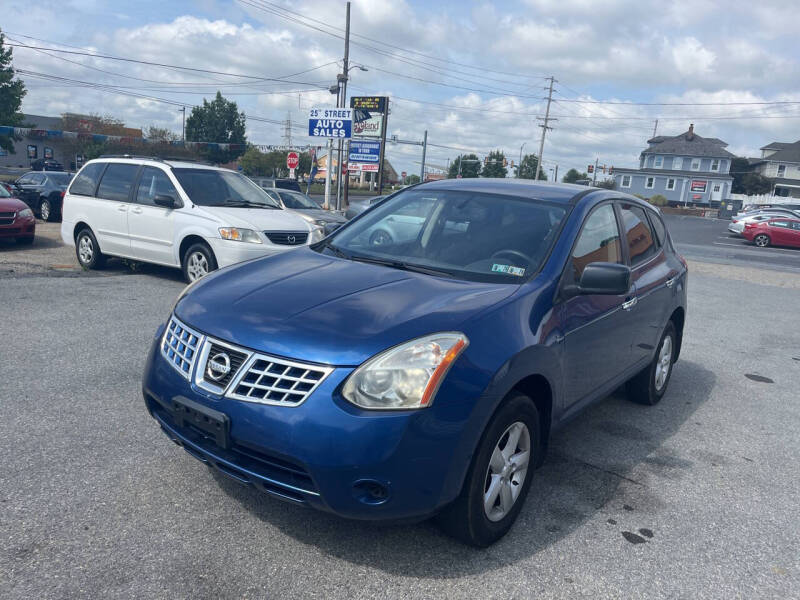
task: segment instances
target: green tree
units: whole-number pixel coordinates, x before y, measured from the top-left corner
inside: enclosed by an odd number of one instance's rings
[[[193,108],[191,113],[186,122],[186,140],[197,142],[210,142],[246,145],[245,126],[245,114],[239,111],[236,103],[225,99],[218,90],[214,100],[210,102],[204,99],[202,106]],[[207,159],[215,163],[227,163],[242,155],[246,149],[240,148],[225,150],[218,148],[207,148],[203,152]]]
[[[465,154],[467,155],[462,155],[455,159],[450,165],[448,173],[448,178],[456,178],[459,173],[459,164],[462,178],[475,178],[479,176],[481,166],[481,162],[475,154]]]
[[[25,84],[19,79],[15,79],[15,71],[12,64],[13,52],[11,48],[5,48],[5,35],[0,30],[0,125],[9,126],[16,126],[22,124],[23,116],[20,111],[22,100],[26,93]],[[13,136],[0,136],[0,148],[10,153],[14,153]]]
[[[571,167],[567,172],[562,179],[562,182],[567,183],[574,183],[579,180],[588,178],[588,174],[584,172],[583,173]]]
[[[505,157],[504,153],[500,150],[496,150],[490,152],[486,158],[486,161],[482,170],[481,177],[500,178],[504,178],[507,176],[508,170],[503,164]]]
[[[152,142],[168,142],[177,141],[181,138],[179,135],[168,129],[151,125],[144,130],[144,137]]]
[[[747,159],[737,157],[731,160],[730,174],[733,178],[731,193],[753,195],[770,193],[772,189],[772,182],[768,179],[757,173],[753,172]]]
[[[406,184],[408,185],[412,185],[416,184],[420,182],[420,177],[417,175],[413,174],[406,176]]]
[[[526,179],[535,179],[538,163],[538,157],[533,154],[526,154],[518,168],[519,178]],[[547,180],[547,176],[543,168],[538,178],[540,180]]]

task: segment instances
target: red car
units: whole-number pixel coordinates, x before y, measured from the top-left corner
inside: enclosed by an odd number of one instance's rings
[[[780,217],[776,217],[766,221],[750,223],[746,223],[742,235],[746,239],[753,242],[757,247],[766,247],[770,245],[781,246],[788,246],[800,248],[800,220]]]
[[[11,196],[4,186],[0,186],[0,238],[15,238],[18,244],[29,244],[33,243],[35,234],[35,218],[33,212],[25,203],[18,199]]]

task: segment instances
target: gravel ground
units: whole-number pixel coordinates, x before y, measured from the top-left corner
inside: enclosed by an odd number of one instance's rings
[[[0,454],[0,598],[182,598],[187,597],[384,598],[472,597],[477,598],[800,598],[800,499],[800,445],[797,391],[800,386],[800,332],[783,318],[764,319],[764,315],[787,315],[798,306],[800,276],[744,274],[737,267],[691,264],[685,345],[665,399],[656,407],[633,406],[618,392],[587,411],[554,437],[547,463],[535,473],[534,485],[518,522],[509,535],[488,550],[472,550],[446,537],[430,523],[404,527],[356,523],[276,501],[215,475],[166,439],[144,410],[139,388],[143,361],[154,330],[183,286],[176,271],[155,268],[134,274],[122,263],[93,277],[74,269],[66,278],[53,265],[74,262],[71,253],[44,246],[40,268],[0,274],[0,301],[5,310],[1,356],[7,375],[0,380]],[[0,249],[0,273],[17,253],[10,247]]]

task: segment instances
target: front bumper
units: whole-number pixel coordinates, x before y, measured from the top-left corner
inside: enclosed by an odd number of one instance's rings
[[[147,408],[167,436],[197,459],[235,479],[281,499],[335,513],[344,517],[369,520],[391,520],[425,518],[458,496],[475,441],[466,433],[474,404],[464,400],[466,390],[457,386],[443,386],[432,407],[418,411],[378,412],[364,411],[352,406],[340,397],[339,389],[353,368],[336,368],[303,403],[297,406],[274,406],[220,397],[199,387],[181,375],[163,357],[159,348],[162,330],[153,345],[145,369],[143,392]],[[201,431],[185,424],[182,428],[173,417],[173,401],[184,399],[225,414],[230,422],[230,442],[228,448],[222,448]]]
[[[0,225],[0,238],[31,237],[35,235],[35,218],[17,218],[8,225]]]
[[[740,234],[740,236],[744,228],[744,224],[740,223],[732,223],[728,225],[728,230],[733,233]]]
[[[210,238],[209,241],[215,256],[217,263],[220,268],[247,261],[252,259],[264,257],[272,255],[282,251],[282,248],[269,244],[257,244],[226,240],[219,238]]]

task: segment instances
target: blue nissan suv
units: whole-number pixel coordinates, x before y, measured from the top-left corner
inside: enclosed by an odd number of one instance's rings
[[[659,212],[642,200],[614,191],[504,179],[435,181],[405,189],[370,208],[320,243],[220,270],[193,283],[179,296],[166,323],[157,332],[146,365],[142,388],[147,409],[167,436],[201,462],[243,483],[290,502],[326,510],[348,518],[372,520],[413,520],[436,516],[445,531],[475,546],[487,546],[503,536],[517,518],[554,429],[624,383],[632,401],[653,405],[663,397],[681,347],[687,299],[687,265],[675,249]],[[374,231],[401,219],[417,226],[412,234],[375,244]]]

